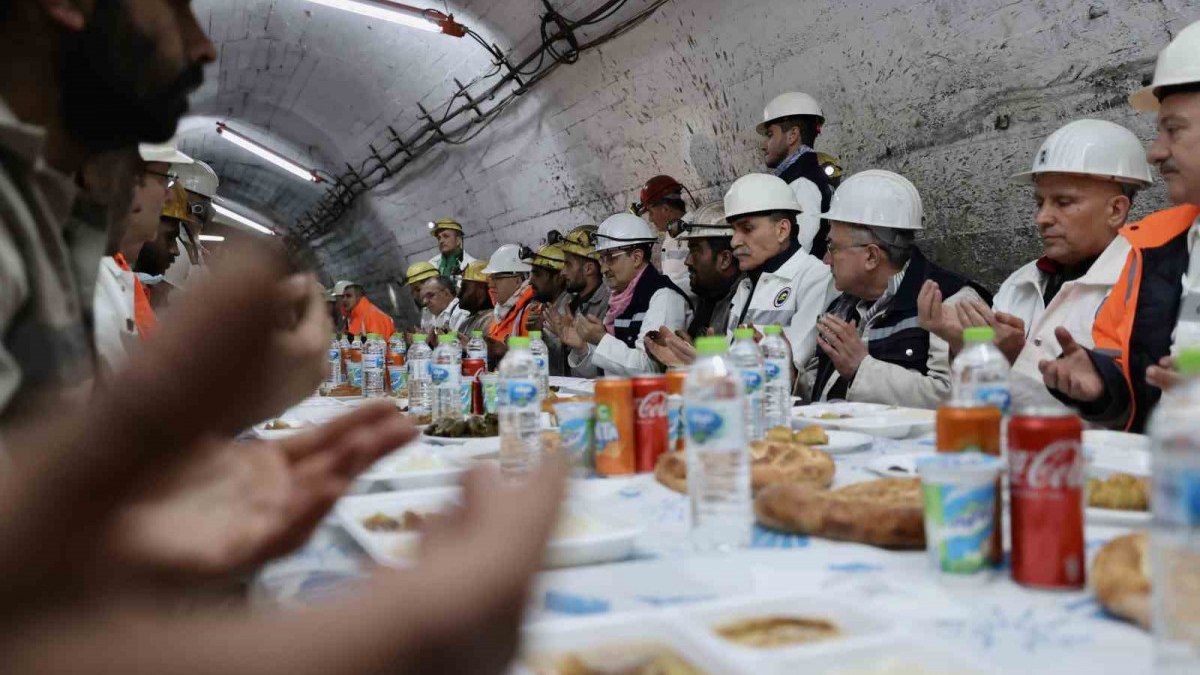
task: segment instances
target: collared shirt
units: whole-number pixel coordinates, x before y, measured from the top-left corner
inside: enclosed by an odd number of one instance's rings
[[[77,193],[72,180],[49,167],[43,157],[45,130],[21,122],[0,99],[0,210],[0,337],[0,411],[8,415],[34,389],[61,390],[89,382],[93,376],[94,360],[90,335],[83,322],[82,306],[71,255],[62,234]],[[95,272],[98,258],[91,268]]]
[[[840,316],[848,316],[846,311],[851,305],[858,316],[857,332],[860,337],[864,336],[875,318],[882,314],[887,308],[898,291],[909,266],[907,262],[902,269],[890,277],[885,292],[874,301],[870,301],[843,294],[835,307],[834,313]]]
[[[439,330],[449,330],[457,332],[461,331],[462,326],[470,317],[470,313],[459,307],[459,302],[457,298],[453,298],[444,310],[439,314],[432,317],[431,326]]]

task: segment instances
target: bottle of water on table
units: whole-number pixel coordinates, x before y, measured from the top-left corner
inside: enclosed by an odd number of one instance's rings
[[[412,337],[413,342],[407,354],[407,363],[409,371],[409,379],[410,399],[409,406],[410,414],[415,417],[428,417],[432,415],[432,383],[430,377],[431,351],[426,342],[427,336],[423,334],[416,334]]]
[[[768,325],[763,328],[764,337],[761,346],[764,362],[765,383],[764,387],[765,409],[765,428],[769,430],[778,427],[791,427],[792,395],[792,358],[788,343],[784,340],[781,327],[777,325]]]
[[[370,333],[367,337],[363,352],[363,395],[368,398],[381,398],[387,396],[386,377],[386,344],[380,334]]]
[[[744,422],[744,380],[727,355],[727,346],[724,337],[703,337],[696,340],[697,357],[690,369],[684,387],[684,407],[688,485],[692,519],[691,539],[698,550],[731,550],[749,545],[753,523],[748,442]]]
[[[530,345],[529,350],[537,365],[539,373],[538,377],[539,393],[544,400],[547,396],[549,391],[549,352],[548,347],[543,340],[541,331],[530,331],[529,334]]]
[[[461,348],[456,333],[439,335],[437,348],[433,353],[431,369],[431,375],[434,391],[433,417],[435,421],[443,419],[457,420],[463,418],[461,390]]]
[[[343,375],[340,343],[337,335],[335,333],[331,338],[327,353],[327,362],[330,370],[326,380],[327,387],[331,388],[336,387],[342,384]]]
[[[742,378],[744,386],[744,416],[748,441],[759,440],[765,436],[764,421],[764,394],[763,387],[765,378],[763,357],[755,338],[754,328],[737,328],[734,333],[735,340],[729,351],[729,358]]]
[[[487,344],[483,336],[483,330],[475,330],[471,332],[471,337],[467,345],[466,350],[468,359],[478,359],[483,360],[486,364],[488,357],[488,353]]]
[[[538,387],[540,371],[534,358],[529,349],[529,337],[509,337],[508,350],[499,367],[498,398],[501,473],[507,478],[515,479],[529,473],[538,462],[541,454],[541,408],[542,398]]]

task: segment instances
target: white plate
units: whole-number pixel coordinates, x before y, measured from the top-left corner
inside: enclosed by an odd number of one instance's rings
[[[1151,474],[1151,456],[1149,439],[1143,435],[1103,430],[1088,430],[1083,432],[1083,445],[1090,460],[1088,475],[1103,478],[1115,473],[1124,473],[1148,478]]]
[[[770,675],[792,675],[798,673],[809,675],[878,675],[894,673],[923,673],[929,675],[998,675],[1001,670],[987,662],[984,656],[963,651],[944,643],[919,636],[896,636],[888,639],[845,649],[816,650],[771,662],[771,667],[758,671]]]
[[[868,403],[840,402],[816,404],[794,408],[792,422],[794,429],[814,424],[824,428],[859,432],[885,438],[900,439],[921,435],[933,430],[936,424],[936,411]],[[821,418],[825,414],[850,415],[844,418]]]
[[[286,429],[266,429],[263,428],[275,420],[255,424],[252,428],[254,435],[263,440],[275,440],[284,438],[315,428],[317,425],[315,421],[302,419],[295,417],[274,418],[281,419],[293,427]]]
[[[936,453],[931,449],[929,452],[917,453],[900,453],[886,455],[872,459],[864,465],[864,469],[885,477],[908,478],[917,476],[915,466],[917,459],[930,456]]]
[[[432,488],[428,489],[347,497],[338,502],[336,512],[346,530],[376,562],[390,566],[408,566],[418,550],[419,534],[406,532],[398,533],[371,532],[362,524],[362,520],[376,513],[383,513],[394,518],[400,517],[406,509],[422,513],[446,510],[459,501],[461,493],[459,488]],[[545,566],[562,567],[620,561],[629,557],[633,552],[636,539],[644,529],[621,522],[582,503],[567,501],[562,508],[564,516],[588,527],[588,531],[550,540],[547,548]]]
[[[358,481],[372,484],[381,483],[393,490],[409,490],[458,485],[465,470],[466,460],[471,456],[471,451],[458,447],[425,445],[418,443],[406,447],[379,460],[369,470],[358,477]]]
[[[823,451],[831,455],[849,454],[869,449],[875,440],[872,436],[862,433],[846,431],[828,430],[829,444],[812,447]]]
[[[1085,525],[1106,525],[1133,528],[1148,527],[1152,522],[1152,514],[1148,511],[1133,511],[1087,507],[1085,515]]]

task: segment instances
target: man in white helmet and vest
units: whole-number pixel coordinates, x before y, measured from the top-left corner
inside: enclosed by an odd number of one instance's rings
[[[495,304],[493,321],[486,334],[491,362],[495,363],[507,353],[507,338],[515,336],[523,337],[528,335],[527,319],[538,303],[534,297],[534,290],[528,280],[532,267],[521,259],[521,246],[517,244],[504,244],[493,253],[483,271],[488,277],[489,286]]]
[[[193,274],[199,274],[203,268],[207,251],[198,238],[213,217],[212,201],[216,196],[220,180],[208,164],[198,160],[188,164],[173,164],[172,169],[178,177],[179,182],[187,191],[190,220],[185,222],[181,228],[179,240],[180,255],[163,276],[175,288],[186,289],[192,281]]]
[[[830,306],[817,324],[817,354],[808,371],[811,401],[840,399],[934,409],[946,400],[951,388],[949,348],[945,341],[921,327],[918,320],[918,295],[926,280],[937,282],[952,304],[976,298],[990,303],[992,297],[983,287],[928,260],[914,243],[916,233],[922,230],[923,207],[919,193],[909,180],[891,171],[871,170],[852,175],[836,190],[829,211],[822,215],[831,222],[826,253],[837,289],[843,293]]]
[[[1043,256],[1014,272],[1002,285],[990,309],[978,302],[963,302],[952,308],[943,306],[940,290],[935,282],[927,281],[918,299],[921,324],[950,344],[952,357],[961,349],[963,328],[988,325],[996,331],[996,344],[1012,364],[1013,405],[1030,406],[1055,402],[1042,380],[1038,362],[1055,359],[1062,353],[1054,332],[1061,325],[1082,347],[1093,348],[1092,334],[1095,317],[1121,272],[1130,249],[1129,241],[1117,234],[1126,223],[1135,193],[1153,182],[1141,141],[1130,130],[1109,121],[1082,119],[1061,127],[1047,138],[1033,158],[1032,169],[1015,175],[1016,180],[1032,184],[1036,207],[1033,219],[1043,240]]]
[[[1065,329],[1055,332],[1063,355],[1040,363],[1044,383],[1060,399],[1076,407],[1087,421],[1112,428],[1142,432],[1162,395],[1175,381],[1172,358],[1183,347],[1200,346],[1200,248],[1195,245],[1200,236],[1200,21],[1185,27],[1159,54],[1152,83],[1130,96],[1130,103],[1138,110],[1157,113],[1157,135],[1147,152],[1148,162],[1158,166],[1174,208],[1163,209],[1120,231],[1131,247],[1124,266],[1093,324],[1094,349],[1083,346]]]
[[[451,278],[457,285],[467,265],[477,260],[463,249],[463,237],[464,233],[462,225],[452,218],[443,218],[431,223],[431,233],[437,240],[438,254],[429,261],[438,271],[439,275]]]
[[[800,92],[786,92],[769,101],[764,111],[763,122],[756,127],[763,140],[764,164],[792,188],[802,209],[797,223],[801,246],[819,259],[823,258],[828,225],[819,215],[828,208],[833,191],[827,171],[813,147],[825,121],[821,108],[813,96]]]
[[[630,213],[612,215],[602,223],[596,233],[596,247],[604,279],[611,292],[604,320],[585,315],[575,317],[574,330],[563,330],[560,336],[564,345],[571,349],[568,358],[569,367],[575,368],[589,362],[607,375],[628,376],[659,371],[661,366],[646,352],[644,342],[647,334],[663,326],[672,331],[687,327],[691,311],[684,292],[650,263],[654,248],[658,241],[657,233],[646,221]]]
[[[738,325],[751,324],[757,327],[774,324],[781,325],[793,351],[793,362],[799,374],[803,372],[815,349],[814,326],[823,309],[835,295],[829,267],[811,255],[801,246],[797,221],[802,208],[790,187],[780,178],[765,174],[750,174],[736,180],[724,197],[725,217],[732,227],[731,244],[742,274],[731,302],[727,331],[730,336]]]

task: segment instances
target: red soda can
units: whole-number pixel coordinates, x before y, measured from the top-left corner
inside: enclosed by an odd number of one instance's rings
[[[1085,583],[1084,499],[1085,461],[1082,449],[1082,422],[1076,414],[1061,408],[1020,409],[1012,416],[1008,429],[1012,577],[1017,583],[1038,588],[1067,590],[1084,588]]]
[[[481,415],[485,414],[482,386],[479,375],[486,372],[486,360],[482,359],[464,359],[462,362],[462,374],[465,380],[471,382],[471,414],[477,415]]]
[[[668,388],[666,376],[641,376],[632,379],[635,414],[635,455],[637,472],[652,472],[660,455],[667,451],[669,433],[667,404],[668,400]]]

